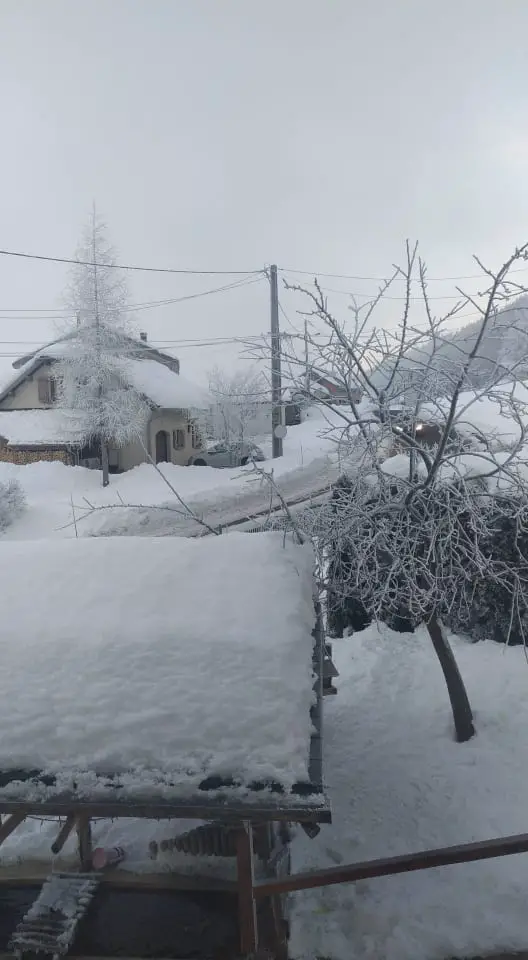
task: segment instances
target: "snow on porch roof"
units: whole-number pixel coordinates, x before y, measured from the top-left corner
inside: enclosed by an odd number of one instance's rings
[[[0,411],[0,435],[10,446],[46,447],[51,446],[78,445],[86,434],[81,428],[79,419],[77,429],[73,418],[67,416],[61,409],[35,409],[28,410]]]
[[[165,801],[190,801],[222,783],[234,799],[253,795],[260,803],[272,792],[261,785],[278,784],[281,804],[287,804],[296,784],[309,782],[309,758],[313,730],[310,712],[315,700],[312,656],[314,643],[313,558],[311,547],[285,542],[281,533],[241,534],[196,540],[177,538],[96,538],[0,543],[3,594],[7,601],[0,639],[0,801],[46,802],[73,792],[78,800],[120,799],[139,802],[155,795]]]

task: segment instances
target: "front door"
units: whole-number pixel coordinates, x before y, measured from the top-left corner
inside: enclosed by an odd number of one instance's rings
[[[156,463],[165,462],[169,462],[169,435],[167,431],[161,430],[156,433],[155,442]]]

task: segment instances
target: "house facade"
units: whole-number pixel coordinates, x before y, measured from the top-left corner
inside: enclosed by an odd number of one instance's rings
[[[13,363],[18,372],[0,392],[0,460],[21,464],[44,460],[96,468],[100,467],[100,451],[97,444],[87,444],[80,433],[73,413],[58,407],[57,366],[73,336],[68,335]],[[115,473],[128,470],[152,458],[157,463],[164,462],[185,465],[200,446],[200,437],[196,422],[197,411],[206,406],[207,398],[198,387],[181,377],[178,359],[151,348],[144,340],[136,341],[130,338],[130,354],[126,360],[127,379],[148,404],[150,414],[146,423],[140,427],[134,440],[123,446],[109,445],[109,469]]]

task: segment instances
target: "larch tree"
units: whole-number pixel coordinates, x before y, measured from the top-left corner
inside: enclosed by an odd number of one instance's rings
[[[100,451],[104,487],[109,483],[109,445],[120,447],[140,436],[148,415],[148,405],[133,386],[127,374],[127,361],[134,357],[134,341],[129,334],[127,285],[122,272],[117,268],[115,251],[107,241],[105,225],[94,210],[77,249],[65,301],[75,315],[77,326],[63,342],[62,357],[58,365],[59,403],[72,419],[85,444],[95,444]]]
[[[318,521],[317,540],[322,556],[322,581],[327,590],[329,618],[360,629],[375,619],[402,631],[425,624],[445,677],[458,741],[469,740],[475,729],[469,699],[447,635],[446,623],[464,624],[472,617],[480,593],[500,596],[509,627],[524,620],[528,606],[528,392],[518,373],[526,367],[526,355],[510,357],[510,365],[498,364],[486,374],[486,382],[476,389],[471,376],[480,363],[482,343],[500,311],[506,324],[511,305],[523,291],[511,276],[512,268],[528,259],[528,244],[515,251],[499,270],[489,270],[477,261],[486,279],[486,290],[476,295],[459,291],[460,299],[447,315],[435,317],[429,293],[426,268],[416,249],[407,245],[407,261],[380,290],[373,302],[342,320],[333,313],[317,279],[312,288],[293,288],[305,298],[304,314],[310,317],[310,348],[320,367],[337,374],[349,390],[349,403],[335,407],[327,403],[329,428],[345,453],[344,474],[335,489],[331,504]],[[375,327],[375,310],[396,280],[403,281],[402,314],[390,329]],[[480,316],[467,345],[458,333],[453,349],[453,321],[468,306]],[[496,547],[496,536],[508,541],[508,551]],[[357,388],[363,391],[358,403]]]

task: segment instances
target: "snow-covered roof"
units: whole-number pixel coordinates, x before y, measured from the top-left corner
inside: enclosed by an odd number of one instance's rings
[[[128,359],[123,362],[124,371],[131,384],[137,391],[145,396],[157,406],[166,408],[201,409],[206,409],[210,402],[205,391],[159,362],[151,359],[133,360]]]
[[[34,409],[30,410],[0,411],[0,435],[10,446],[48,446],[81,443],[86,432],[81,429],[79,419],[75,421],[63,411],[59,409]]]
[[[171,360],[178,365],[177,358],[171,358],[142,341],[137,341],[129,337],[124,337],[124,342],[130,346],[130,355],[123,359],[123,371],[130,384],[156,406],[171,409],[205,409],[211,404],[207,392],[182,376],[162,360]],[[24,364],[19,359],[12,365],[17,368],[17,372],[0,390],[0,401],[46,362],[65,359],[76,347],[76,338],[74,332],[45,345],[23,358]]]
[[[281,806],[296,783],[308,781],[313,707],[313,555],[310,547],[285,542],[280,533],[238,534],[201,539],[124,537],[1,542],[2,587],[7,606],[0,638],[0,797],[42,800],[69,793],[81,799],[114,796],[137,800],[155,794],[166,801],[196,798],[224,780],[235,781],[223,790],[224,797],[247,797],[259,783],[259,806],[274,795],[261,784],[275,783],[284,789]]]

